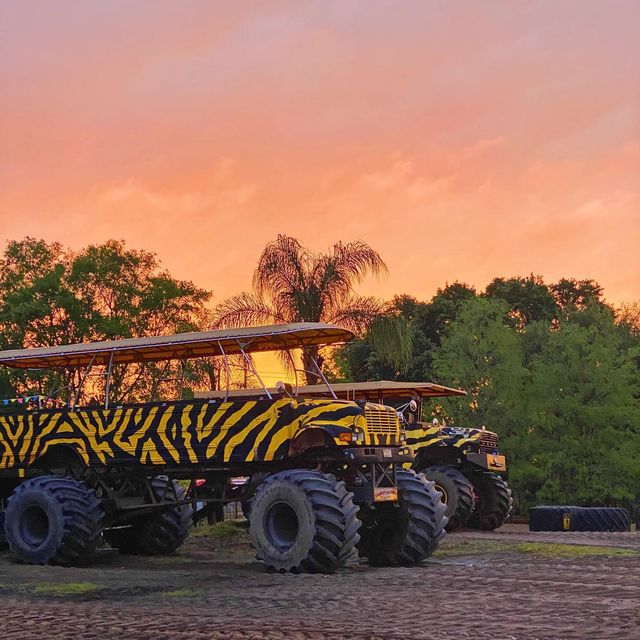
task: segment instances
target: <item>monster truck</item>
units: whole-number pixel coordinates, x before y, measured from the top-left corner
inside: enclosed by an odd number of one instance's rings
[[[466,395],[466,391],[428,382],[375,381],[377,382],[332,383],[333,392],[342,399],[390,405],[397,409],[402,417],[406,428],[407,444],[411,446],[415,455],[414,461],[406,465],[435,482],[447,506],[448,531],[463,527],[492,531],[506,522],[512,509],[512,496],[506,481],[506,458],[499,451],[497,434],[484,428],[472,428],[449,426],[435,419],[431,422],[422,422],[423,399]],[[323,398],[328,391],[321,384],[299,387],[298,393],[305,397]]]
[[[189,533],[194,505],[214,510],[231,499],[244,499],[230,478],[264,474],[252,500],[250,536],[258,557],[269,569],[284,572],[331,572],[345,565],[356,550],[373,565],[411,565],[420,562],[436,548],[446,526],[445,508],[434,482],[408,467],[414,459],[396,410],[383,404],[338,399],[328,386],[328,398],[307,398],[292,394],[290,385],[282,384],[275,393],[264,388],[238,397],[228,386],[219,397],[129,403],[109,400],[115,371],[164,361],[219,357],[228,370],[232,359],[243,361],[262,385],[252,353],[318,347],[346,342],[353,334],[337,326],[315,323],[300,323],[6,351],[0,352],[0,365],[20,370],[53,369],[68,382],[64,406],[36,395],[27,402],[0,402],[0,508],[9,547],[21,561],[39,564],[83,565],[92,562],[102,541],[127,554],[170,554],[180,547]],[[317,379],[326,380],[316,363]]]

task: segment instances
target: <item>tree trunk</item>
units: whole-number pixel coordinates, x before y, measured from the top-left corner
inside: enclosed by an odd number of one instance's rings
[[[318,367],[322,367],[322,360],[319,354],[319,348],[316,346],[311,346],[303,348],[303,362],[304,376],[306,384],[311,385],[320,383],[321,379],[317,372],[317,369],[313,362],[318,363]]]

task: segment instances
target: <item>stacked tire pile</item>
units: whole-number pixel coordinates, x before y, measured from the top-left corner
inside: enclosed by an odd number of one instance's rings
[[[530,509],[529,516],[529,531],[561,531],[584,532],[618,532],[631,531],[631,518],[629,513],[626,509],[614,507],[547,506],[538,506]]]

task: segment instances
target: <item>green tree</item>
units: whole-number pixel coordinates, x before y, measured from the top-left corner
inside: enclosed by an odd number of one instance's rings
[[[530,486],[537,500],[561,503],[572,501],[581,504],[618,504],[631,505],[640,488],[640,469],[637,464],[640,447],[640,406],[637,391],[640,382],[634,360],[638,352],[626,347],[623,336],[614,323],[612,311],[605,307],[596,306],[575,312],[555,331],[550,332],[548,339],[530,363],[531,374],[526,405],[529,409],[527,437],[516,443],[526,455],[529,469],[537,469],[538,486]],[[516,471],[516,479],[526,484],[526,469]]]
[[[465,426],[485,426],[490,429],[494,428],[504,435],[508,435],[517,427],[514,423],[528,374],[522,363],[523,358],[521,337],[507,322],[508,305],[504,301],[475,298],[463,304],[456,318],[448,327],[438,350],[433,359],[435,377],[439,382],[466,389],[469,395],[463,398],[443,401],[444,412],[456,423]]]
[[[58,243],[49,244],[42,240],[26,238],[20,242],[9,242],[0,261],[0,339],[4,348],[23,348],[148,335],[159,335],[206,327],[211,324],[211,318],[204,307],[211,294],[189,282],[177,280],[161,267],[155,254],[126,248],[124,242],[111,240],[101,245],[92,245],[77,253],[66,250]],[[183,372],[151,365],[116,367],[113,372],[112,389],[115,400],[147,394],[156,386],[159,378],[178,378]],[[67,394],[73,397],[80,379],[80,372],[66,372],[62,374],[17,372],[10,375],[10,383],[16,393],[37,391],[43,394],[54,385],[67,389]]]
[[[532,322],[539,321],[551,322],[557,316],[559,309],[551,289],[546,285],[541,277],[532,274],[528,277],[494,278],[485,289],[485,297],[500,299],[509,304],[511,316],[515,319],[516,323],[520,328]]]
[[[405,323],[405,335],[411,336],[404,346],[408,350],[400,361],[391,362],[385,351],[379,345],[374,332],[368,330],[362,339],[352,342],[335,354],[341,363],[344,377],[358,381],[392,379],[401,379],[411,381],[430,380],[433,376],[432,358],[439,345],[447,326],[456,316],[462,304],[476,296],[475,289],[463,283],[456,282],[438,290],[429,303],[422,302],[409,295],[396,296],[389,307],[387,315]]]
[[[336,243],[329,252],[317,254],[305,248],[294,238],[280,235],[266,246],[259,260],[253,279],[254,292],[236,295],[223,302],[216,310],[218,324],[222,326],[241,326],[276,323],[325,322],[339,325],[356,332],[362,332],[384,316],[385,306],[375,298],[358,296],[353,293],[353,287],[368,274],[379,274],[387,270],[379,254],[367,244],[360,242]],[[308,383],[317,382],[313,362],[318,360],[319,351],[317,347],[312,346],[303,349],[303,366]],[[391,341],[388,334],[403,327],[399,324],[381,322],[377,328],[381,343],[386,332],[388,342],[397,347],[398,339]]]
[[[598,305],[605,306],[602,299],[603,295],[603,289],[598,283],[591,279],[578,280],[574,278],[562,278],[555,284],[550,287],[559,307],[567,313],[577,309],[583,309],[589,306]]]

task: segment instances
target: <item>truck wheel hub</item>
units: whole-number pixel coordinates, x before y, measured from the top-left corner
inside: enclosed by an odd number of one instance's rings
[[[278,502],[271,506],[266,515],[265,520],[265,530],[268,538],[272,545],[280,551],[285,551],[291,548],[294,544],[297,538],[299,527],[299,523],[297,515],[294,509],[289,505],[283,502]]]
[[[20,519],[20,530],[24,541],[31,547],[38,547],[45,541],[49,533],[49,519],[45,510],[41,507],[37,505],[32,505],[25,509]]]

